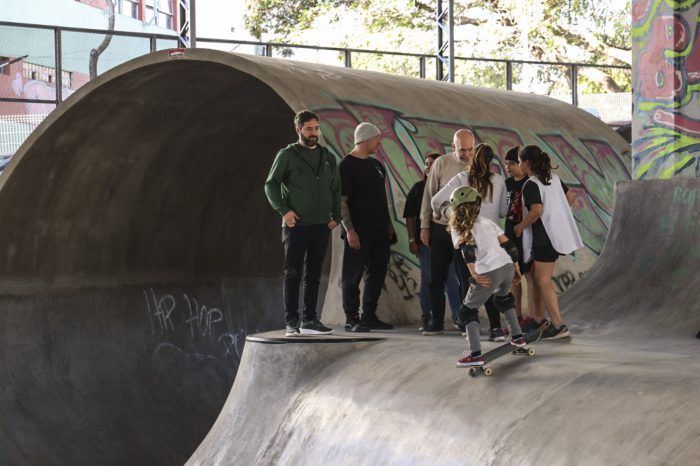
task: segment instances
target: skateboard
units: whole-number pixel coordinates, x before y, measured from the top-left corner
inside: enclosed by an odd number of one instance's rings
[[[526,347],[519,348],[514,346],[509,342],[508,342],[489,351],[483,354],[485,364],[482,366],[476,366],[470,367],[468,372],[470,376],[474,377],[480,375],[484,375],[488,376],[492,375],[492,369],[486,365],[495,360],[507,354],[533,356],[535,355],[535,349]],[[523,335],[527,343],[532,343],[538,340],[541,336],[541,330],[533,330]]]

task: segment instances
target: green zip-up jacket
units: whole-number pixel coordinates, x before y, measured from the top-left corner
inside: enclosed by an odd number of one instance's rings
[[[314,166],[303,154],[303,148],[298,142],[289,145],[278,152],[271,168],[265,184],[265,192],[271,206],[282,216],[293,209],[299,217],[298,223],[307,225],[316,224],[326,224],[332,220],[340,223],[340,177],[335,159],[328,149],[319,145],[321,152],[321,162],[319,167]]]

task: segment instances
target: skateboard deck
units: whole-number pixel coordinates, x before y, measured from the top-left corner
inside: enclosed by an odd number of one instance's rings
[[[527,346],[520,348],[517,347],[508,342],[489,351],[483,354],[485,364],[482,366],[476,366],[470,367],[468,372],[470,376],[486,375],[488,376],[492,375],[492,369],[486,366],[493,361],[507,354],[534,356],[535,352],[535,348],[528,348]],[[538,330],[532,330],[524,335],[526,342],[531,343],[537,341],[540,337],[542,333]]]

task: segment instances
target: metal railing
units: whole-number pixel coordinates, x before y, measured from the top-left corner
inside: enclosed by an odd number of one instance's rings
[[[62,80],[64,67],[63,64],[63,37],[66,32],[87,34],[110,35],[114,37],[126,37],[143,39],[149,41],[149,48],[150,52],[155,52],[158,48],[157,46],[158,40],[174,41],[174,45],[177,45],[178,35],[170,35],[162,34],[121,31],[55,26],[22,23],[6,22],[0,22],[0,32],[2,32],[2,28],[14,28],[44,30],[51,31],[53,35],[53,49],[55,76],[55,98],[51,100],[41,99],[29,99],[9,98],[0,96],[0,102],[45,103],[59,105],[63,100],[63,84]]]
[[[172,35],[152,33],[117,31],[8,22],[0,22],[0,59],[5,55],[5,60],[0,62],[0,75],[16,62],[23,60],[40,69],[43,80],[35,81],[30,69],[22,68],[28,75],[20,82],[19,87],[30,81],[43,85],[42,92],[20,92],[13,87],[14,92],[0,94],[0,104],[6,104],[0,110],[0,127],[4,124],[4,133],[17,132],[12,119],[14,113],[47,114],[62,102],[67,95],[89,80],[86,62],[92,49],[109,33],[113,38],[104,55],[100,57],[101,72],[149,52],[178,47],[179,41],[175,30]],[[428,63],[435,62],[435,80],[441,79],[439,58],[434,54],[319,46],[301,44],[209,38],[197,38],[197,44],[207,47],[216,44],[226,47],[254,46],[253,53],[270,57],[276,55],[284,57],[296,51],[311,50],[319,52],[334,52],[332,64],[352,68],[357,57],[361,55],[379,57],[364,61],[365,67],[377,66],[385,57],[409,60],[410,76],[428,79]],[[516,66],[525,71],[525,66],[555,67],[558,78],[549,80],[554,83],[563,76],[570,82],[570,103],[577,107],[579,103],[578,88],[579,70],[584,67],[611,70],[630,70],[630,66],[564,62],[466,57],[456,56],[454,60],[455,69],[462,69],[461,81],[466,81],[472,78],[479,79],[491,72],[487,86],[514,90]],[[495,69],[485,69],[478,72],[476,62],[488,67],[495,65]],[[36,107],[28,111],[18,108],[18,103]],[[567,98],[563,92],[557,95],[562,100]],[[15,135],[10,145],[16,145]],[[8,146],[2,151],[8,154]],[[494,86],[494,79],[498,80],[498,84]]]
[[[249,45],[259,47],[265,56],[272,57],[274,49],[303,49],[319,51],[332,51],[343,55],[344,67],[352,68],[353,54],[368,54],[407,57],[415,58],[418,62],[419,72],[419,77],[423,79],[427,78],[426,64],[428,60],[435,60],[435,55],[392,51],[320,46],[274,42],[259,42],[253,41],[207,38],[197,38],[198,43],[206,43],[240,45]],[[505,59],[469,57],[454,56],[454,62],[474,62],[493,63],[503,65],[505,72],[506,90],[513,90],[513,65],[541,65],[563,67],[569,68],[568,75],[571,82],[571,105],[578,106],[578,84],[579,68],[617,69],[622,70],[631,70],[631,66],[623,65],[597,64],[574,62],[563,62]],[[436,60],[436,80],[441,80],[438,61]]]

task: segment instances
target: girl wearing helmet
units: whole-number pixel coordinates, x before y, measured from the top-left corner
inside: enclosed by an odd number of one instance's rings
[[[454,246],[460,249],[471,277],[469,289],[459,312],[460,323],[466,326],[468,341],[468,353],[456,362],[458,367],[480,366],[484,364],[479,337],[478,309],[493,295],[493,301],[498,310],[504,315],[511,335],[511,344],[517,347],[524,347],[526,342],[517,318],[513,296],[510,292],[511,285],[519,283],[521,276],[517,262],[519,257],[516,245],[508,239],[503,230],[492,220],[479,215],[482,203],[482,198],[478,191],[470,187],[460,187],[453,192],[450,199],[451,213],[448,227],[452,235]]]

